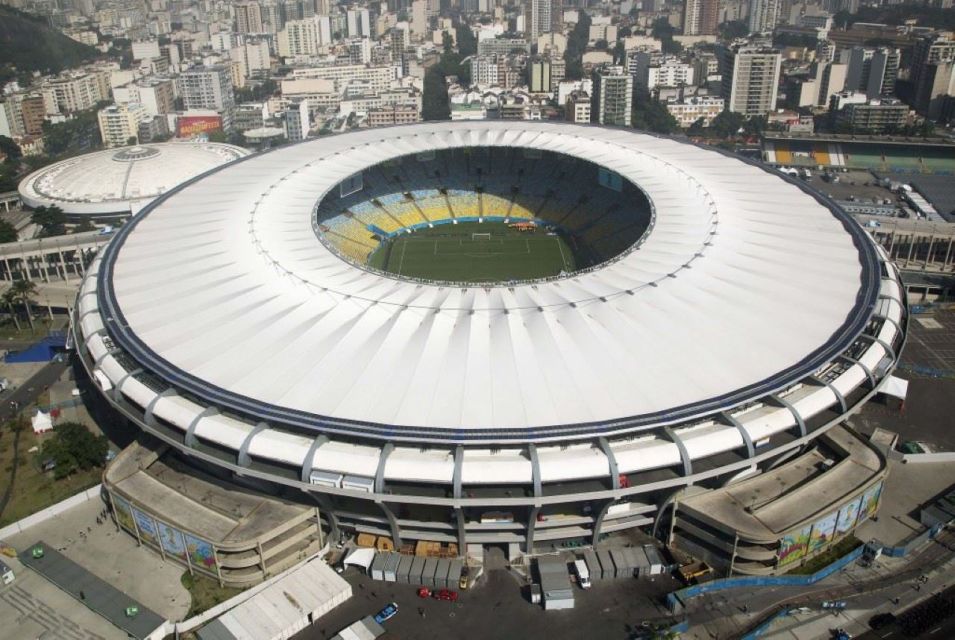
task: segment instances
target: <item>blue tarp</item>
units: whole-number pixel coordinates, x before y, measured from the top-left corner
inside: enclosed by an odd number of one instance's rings
[[[23,350],[12,352],[8,352],[4,358],[5,363],[16,363],[47,362],[51,360],[56,353],[61,352],[65,349],[66,339],[66,333],[58,332],[60,333],[52,333],[38,342]]]

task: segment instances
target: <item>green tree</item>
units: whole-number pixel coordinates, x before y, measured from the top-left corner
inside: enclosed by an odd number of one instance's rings
[[[456,27],[456,39],[458,51],[461,56],[465,57],[473,55],[477,53],[477,41],[470,27],[464,24],[458,24]]]
[[[443,73],[435,64],[427,70],[424,81],[422,103],[422,118],[426,121],[446,120],[450,119],[450,108],[446,82]]]
[[[18,235],[14,226],[6,220],[0,220],[0,243],[5,243],[16,242],[18,239]]]
[[[721,138],[729,138],[736,137],[745,122],[745,116],[728,110],[724,110],[713,119],[710,125],[709,130],[714,137]]]
[[[21,279],[14,282],[10,290],[12,293],[12,301],[23,306],[25,312],[32,331],[35,331],[35,325],[32,313],[31,298],[37,294],[37,286],[32,280]]]
[[[9,316],[13,322],[18,332],[21,330],[17,309],[16,294],[14,290],[11,288],[4,291],[0,297],[0,301],[7,310]]]
[[[52,459],[55,464],[54,473],[55,478],[60,479],[68,476],[80,470],[87,470],[104,466],[108,448],[108,442],[105,436],[96,436],[83,425],[75,422],[65,422],[54,427],[52,437],[43,444],[40,456],[44,459]]]
[[[652,98],[649,93],[644,90],[637,90],[634,95],[632,118],[632,127],[661,134],[669,134],[679,131],[679,126],[676,120],[669,112],[664,104]]]
[[[748,24],[744,21],[729,21],[720,24],[718,27],[719,35],[720,39],[724,41],[731,41],[735,39],[745,37],[749,32]]]
[[[0,135],[0,154],[6,155],[6,161],[12,162],[17,160],[22,157],[22,152],[20,148],[13,139],[6,136]]]
[[[583,75],[582,56],[586,49],[589,38],[589,30],[591,23],[590,16],[584,11],[578,11],[578,22],[568,36],[567,47],[564,54],[565,66],[565,77],[570,80],[581,79]]]
[[[700,117],[690,125],[690,126],[687,130],[687,135],[696,137],[705,136],[706,132],[705,117]]]
[[[88,232],[95,231],[96,228],[89,219],[84,218],[76,227],[75,230],[77,232]]]
[[[48,207],[44,206],[37,207],[33,212],[31,218],[31,222],[41,227],[41,237],[49,237],[65,234],[65,224],[66,220],[65,215],[62,209],[54,205]]]

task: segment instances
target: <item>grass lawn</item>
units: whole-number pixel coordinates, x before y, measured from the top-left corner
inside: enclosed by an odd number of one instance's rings
[[[0,526],[5,526],[65,499],[100,482],[102,469],[82,471],[61,480],[54,480],[51,472],[41,472],[39,464],[39,453],[29,453],[30,449],[35,446],[40,447],[42,437],[51,437],[51,435],[37,437],[33,432],[27,419],[20,437],[18,453],[19,462],[10,500],[0,516]],[[0,496],[4,493],[8,485],[14,457],[14,434],[8,423],[0,428]]]
[[[369,259],[370,266],[399,275],[417,278],[450,281],[481,282],[495,282],[556,276],[562,271],[573,271],[576,266],[573,252],[562,237],[540,229],[533,231],[518,231],[501,222],[446,224],[401,235],[385,243]],[[476,237],[471,234],[491,234],[489,238],[485,236]]]
[[[243,589],[228,587],[222,587],[213,579],[198,574],[193,575],[186,571],[182,574],[181,581],[182,585],[190,592],[192,603],[186,619],[196,615],[241,593]]]
[[[810,560],[804,564],[788,572],[789,575],[811,575],[847,554],[863,543],[852,535],[850,535],[835,543],[825,551]]]
[[[27,341],[38,340],[46,336],[53,329],[57,330],[64,329],[66,320],[60,319],[56,319],[51,323],[48,317],[35,317],[34,322],[34,327],[33,331],[26,320],[20,320],[20,327],[19,331],[6,314],[0,321],[0,341],[10,340]],[[2,348],[2,343],[0,343],[0,348]]]

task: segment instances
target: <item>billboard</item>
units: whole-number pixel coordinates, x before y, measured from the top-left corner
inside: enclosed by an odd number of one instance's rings
[[[798,560],[805,556],[808,547],[812,526],[808,525],[797,532],[783,536],[780,540],[780,545],[778,553],[778,564],[781,566]]]
[[[863,493],[857,520],[859,524],[872,517],[877,512],[882,489],[884,484],[880,482],[871,487]]]
[[[113,494],[111,496],[117,521],[120,526],[130,532],[135,533],[136,530],[130,505],[125,499],[117,495]]]
[[[187,533],[183,536],[190,563],[195,567],[211,571],[215,569],[216,562],[214,550],[212,544]]]
[[[155,522],[152,517],[133,507],[131,510],[142,541],[158,547],[159,543],[158,538],[158,534]]]
[[[838,512],[832,512],[815,523],[812,528],[809,542],[808,553],[813,553],[833,540]]]
[[[200,116],[182,116],[177,119],[177,136],[181,138],[187,138],[222,130],[222,118],[218,115],[204,115]]]
[[[182,532],[162,522],[157,522],[159,534],[159,538],[163,549],[166,554],[177,558],[185,562],[186,560],[186,548]]]
[[[846,504],[839,510],[838,515],[835,533],[836,537],[840,537],[849,533],[855,525],[859,513],[862,496],[859,497]]]
[[[350,176],[341,182],[339,186],[340,192],[340,197],[342,198],[361,190],[363,187],[363,174],[360,172]]]

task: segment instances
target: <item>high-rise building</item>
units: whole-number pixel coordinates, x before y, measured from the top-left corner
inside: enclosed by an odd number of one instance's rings
[[[262,20],[262,14],[260,5],[257,1],[240,2],[234,6],[236,26],[237,33],[261,33],[265,31]]]
[[[781,54],[774,49],[745,45],[729,45],[720,47],[720,70],[722,78],[722,96],[726,102],[726,109],[749,116],[764,115],[775,109],[781,66]]]
[[[118,104],[139,104],[144,108],[148,116],[154,116],[168,114],[174,110],[175,93],[174,80],[166,78],[153,78],[114,88],[113,93],[114,101]]]
[[[278,53],[280,57],[302,56],[314,56],[319,54],[321,46],[328,44],[332,41],[329,16],[314,16],[306,20],[296,20],[286,22],[285,27],[278,35],[277,42]]]
[[[42,125],[46,118],[46,106],[43,96],[39,95],[31,95],[23,98],[19,102],[19,111],[24,133],[31,136],[42,136]]]
[[[749,5],[749,31],[752,33],[763,33],[773,31],[778,21],[779,9],[779,0],[750,0]]]
[[[539,59],[531,62],[528,66],[528,80],[529,88],[531,93],[550,93],[552,84],[551,73],[551,61]]]
[[[541,34],[559,31],[562,18],[562,0],[527,0],[525,6],[525,32],[531,42],[536,42]]]
[[[565,119],[570,122],[579,123],[591,123],[591,99],[588,92],[582,91],[573,91],[568,97],[565,104]]]
[[[719,0],[685,0],[683,22],[683,31],[685,35],[713,35],[717,34],[719,19]]]
[[[309,109],[307,100],[302,100],[289,105],[285,112],[285,129],[287,139],[291,142],[296,142],[301,141],[307,138],[310,128]]]
[[[214,66],[212,67],[196,67],[181,74],[179,78],[180,93],[185,109],[190,110],[198,110],[209,109],[217,111],[222,117],[223,131],[230,132],[234,123],[235,104],[233,87],[230,68],[225,66]]]
[[[370,17],[368,9],[364,8],[357,8],[347,10],[347,33],[348,37],[363,37],[368,38],[372,37]]]
[[[631,126],[632,118],[633,83],[635,79],[620,66],[608,66],[595,70],[592,76],[593,84],[593,90],[591,98],[591,118],[593,122],[604,125]]]
[[[898,75],[901,57],[900,50],[885,47],[877,48],[854,47],[843,51],[843,59],[847,64],[846,89],[853,91],[865,92],[869,98],[875,98],[892,95]]]
[[[946,85],[951,83],[951,79],[948,75],[955,60],[955,41],[939,33],[921,38],[915,45],[913,51],[910,79],[914,89],[914,106],[919,113],[927,115],[934,110],[933,105],[939,106],[941,96],[952,94]]]
[[[132,142],[138,142],[139,124],[149,118],[144,107],[137,103],[124,103],[109,106],[99,111],[97,115],[102,139],[104,144],[109,147],[124,146]]]

